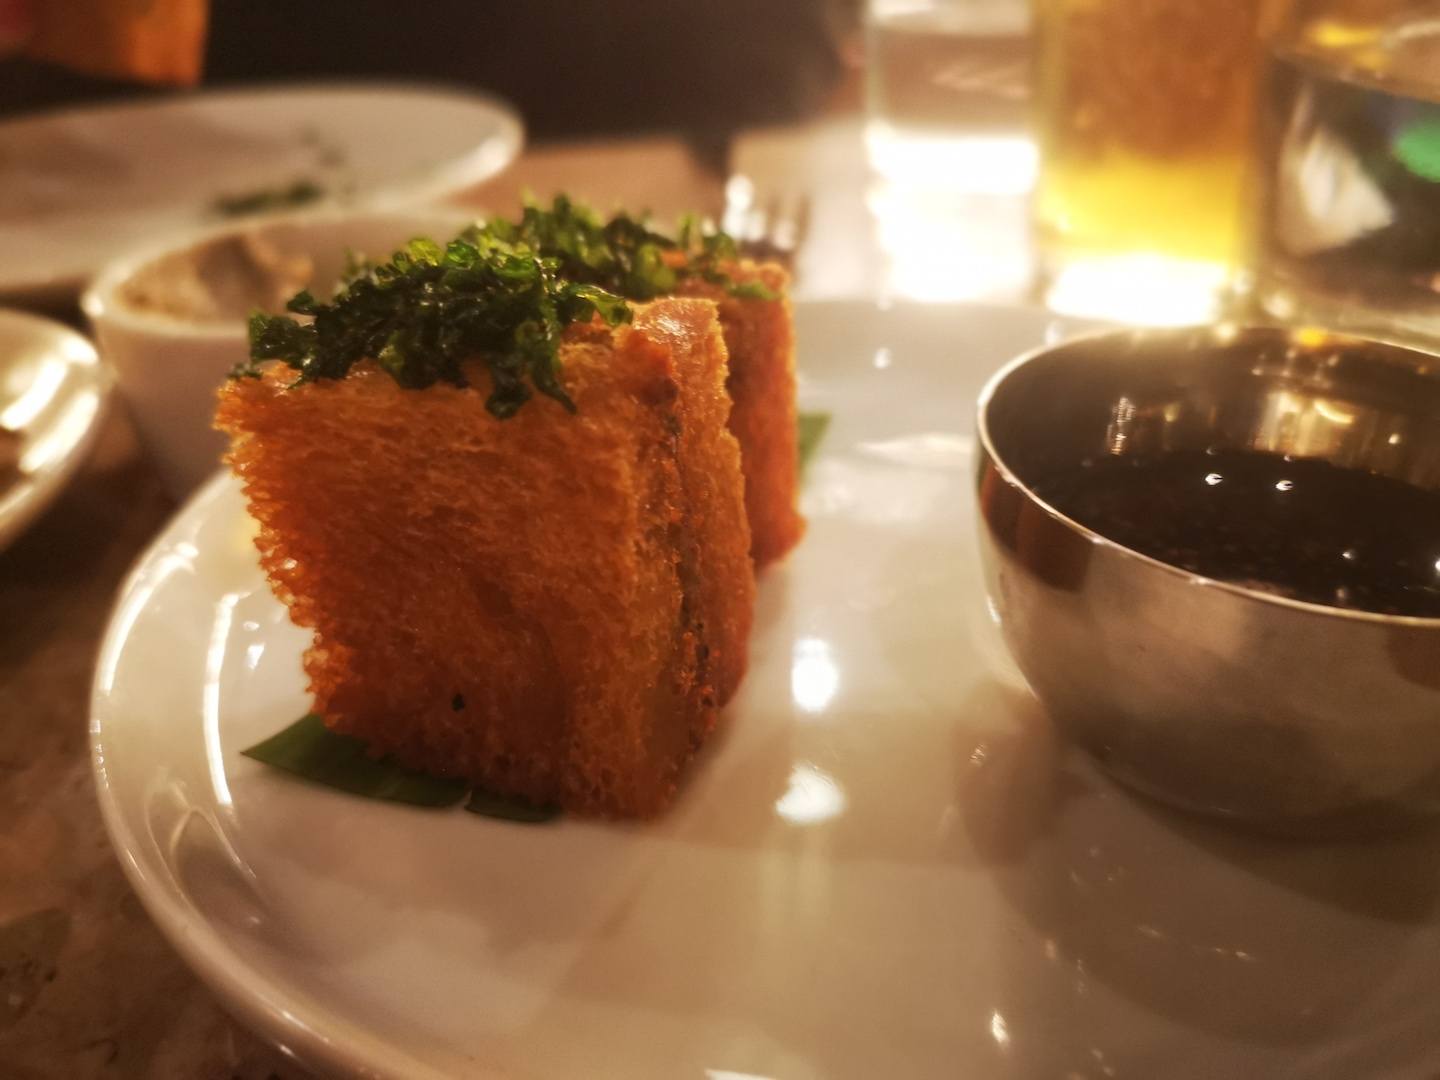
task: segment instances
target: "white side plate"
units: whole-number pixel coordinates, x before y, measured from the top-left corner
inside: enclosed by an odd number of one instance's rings
[[[0,122],[0,296],[50,302],[71,295],[102,265],[135,246],[153,246],[166,235],[219,219],[214,206],[218,198],[281,190],[303,179],[317,184],[329,201],[377,208],[437,199],[456,193],[500,171],[518,155],[524,137],[519,119],[508,106],[482,95],[399,84],[315,84],[180,95],[136,103],[61,110]]]
[[[24,313],[0,309],[0,428],[17,434],[19,476],[0,471],[0,549],[10,542],[53,500],[84,457],[98,429],[111,387],[110,373],[98,362],[95,349],[85,337],[57,322]]]
[[[971,402],[986,373],[1047,335],[1046,317],[1029,311],[972,307],[899,308],[799,305],[804,405],[835,414],[804,493],[811,529],[802,546],[761,584],[752,671],[728,714],[727,730],[697,764],[674,811],[656,823],[520,825],[357,800],[275,774],[238,753],[306,711],[299,657],[305,643],[259,575],[242,502],[230,479],[216,478],[186,508],[141,562],[119,601],[99,662],[92,717],[99,794],[115,845],[139,894],[179,951],[243,1018],[304,1059],[335,1073],[414,1080],[479,1076],[689,1078],[1434,1076],[1440,1073],[1437,836],[1430,834],[1354,847],[1300,847],[1247,840],[1139,803],[1061,749],[1007,662],[988,617],[972,549]]]

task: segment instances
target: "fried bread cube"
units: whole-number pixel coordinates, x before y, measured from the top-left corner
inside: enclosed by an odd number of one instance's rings
[[[729,425],[740,445],[745,479],[745,501],[752,539],[752,554],[757,570],[785,555],[803,537],[805,522],[797,509],[798,461],[794,334],[786,271],[777,264],[745,261],[725,265],[726,274],[737,284],[760,283],[774,296],[773,300],[737,295],[723,287],[695,277],[680,282],[679,294],[709,298],[717,302],[731,366],[727,385],[733,404]]]
[[[489,374],[479,362],[465,372],[474,385],[406,389],[368,360],[340,378],[294,385],[294,372],[275,363],[221,388],[216,423],[233,439],[228,457],[258,523],[262,567],[296,623],[315,632],[304,662],[317,712],[331,729],[364,739],[374,751],[433,774],[465,777],[490,791],[588,814],[644,816],[667,806],[683,769],[743,677],[755,592],[738,444],[727,428],[726,353],[714,303],[699,299],[666,299],[635,307],[633,322],[610,330],[599,323],[571,326],[559,351],[564,382],[576,411],[539,395],[505,420],[485,410]]]

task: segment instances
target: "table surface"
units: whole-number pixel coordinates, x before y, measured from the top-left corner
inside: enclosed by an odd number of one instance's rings
[[[0,837],[0,1079],[171,1078],[189,1080],[283,1080],[308,1074],[229,1018],[155,930],[121,872],[104,832],[91,781],[86,718],[93,662],[114,595],[129,565],[175,510],[140,453],[122,403],[115,403],[89,462],[49,512],[0,557]],[[761,190],[808,194],[812,203],[811,229],[796,265],[799,294],[811,298],[881,294],[888,272],[865,201],[867,171],[859,121],[841,116],[796,129],[752,133],[736,142],[732,164]],[[469,195],[475,207],[513,207],[521,193],[566,190],[599,206],[649,207],[661,219],[689,209],[719,210],[724,198],[724,179],[704,169],[677,139],[550,146],[528,151],[508,173]],[[998,247],[1013,253],[1023,248],[1023,229]],[[1017,227],[1016,201],[999,217]],[[995,213],[971,214],[994,230]]]
[[[134,560],[176,510],[141,454],[122,403],[116,400],[89,460],[52,508],[0,556],[0,1080],[298,1080],[310,1074],[232,1020],[155,929],[121,871],[103,828],[91,778],[86,717],[95,654],[118,586]],[[808,237],[796,260],[796,296],[811,299],[861,296],[1026,301],[1033,277],[1022,188],[945,192],[944,206],[919,222],[910,193],[890,191],[872,176],[860,120],[848,109],[802,127],[747,133],[733,146],[731,172],[749,177],[757,191],[805,195],[812,204]],[[649,139],[554,145],[531,149],[503,176],[467,194],[469,206],[509,210],[527,190],[540,197],[563,190],[600,207],[648,208],[661,220],[691,209],[717,213],[724,203],[725,178],[705,168],[680,140]]]

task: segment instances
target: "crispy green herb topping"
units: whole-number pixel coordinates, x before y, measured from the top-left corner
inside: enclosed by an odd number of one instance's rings
[[[739,256],[734,239],[722,232],[706,228],[692,215],[681,219],[676,238],[652,230],[645,219],[621,213],[606,221],[587,207],[558,194],[549,210],[528,204],[518,222],[492,221],[485,226],[487,231],[523,244],[542,255],[557,259],[562,276],[597,286],[635,301],[646,301],[670,293],[684,280],[698,278],[722,287],[733,296],[774,300],[774,295],[760,282],[736,283],[722,267]]]
[[[286,309],[311,321],[256,313],[250,318],[250,361],[235,368],[232,377],[258,376],[261,362],[279,359],[300,372],[297,382],[343,378],[357,361],[373,359],[405,388],[423,388],[442,381],[466,387],[463,363],[480,359],[490,371],[492,390],[486,407],[500,419],[513,415],[537,390],[574,409],[561,383],[558,350],[564,327],[598,317],[612,328],[632,318],[627,300],[645,301],[672,292],[682,280],[698,278],[721,286],[734,295],[770,299],[773,295],[759,283],[734,283],[721,267],[737,255],[732,239],[686,220],[675,239],[650,230],[644,220],[621,214],[608,221],[559,195],[549,210],[527,204],[519,222],[497,219],[470,227],[443,248],[430,239],[416,239],[381,265],[353,259],[339,291],[328,304],[303,291],[291,300]]]
[[[406,388],[423,388],[440,381],[466,386],[461,364],[477,357],[488,366],[493,385],[486,407],[501,419],[510,416],[538,390],[574,409],[559,380],[558,345],[565,326],[598,315],[611,327],[629,319],[630,313],[622,299],[602,289],[562,278],[556,260],[543,257],[527,246],[500,239],[484,229],[471,229],[442,248],[431,240],[416,239],[382,265],[352,267],[356,274],[328,304],[303,291],[289,302],[287,310],[314,320],[306,325],[285,316],[252,315],[250,322],[251,363],[236,370],[236,375],[258,375],[257,362],[279,359],[301,372],[298,382],[343,378],[355,363],[370,357]]]

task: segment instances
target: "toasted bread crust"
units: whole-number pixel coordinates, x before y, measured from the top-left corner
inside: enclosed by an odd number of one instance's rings
[[[486,412],[487,376],[477,364],[472,388],[403,389],[373,365],[360,365],[345,379],[288,389],[294,372],[270,369],[262,378],[231,381],[221,391],[216,425],[233,436],[229,458],[259,522],[261,563],[295,622],[316,632],[304,661],[317,711],[331,728],[364,738],[376,751],[428,772],[465,777],[492,790],[585,813],[645,815],[668,804],[684,762],[714,725],[716,710],[743,674],[753,594],[738,447],[726,430],[725,355],[712,303],[668,299],[637,308],[633,326],[577,328],[562,349],[565,383],[578,412],[540,395],[503,422]]]
[[[789,276],[778,264],[741,261],[726,269],[735,282],[760,282],[776,296],[773,300],[733,297],[722,287],[693,278],[682,283],[680,293],[716,300],[730,360],[727,387],[733,402],[729,425],[741,448],[745,478],[745,504],[752,535],[752,557],[758,569],[780,558],[800,541],[806,524],[797,509],[798,463],[794,333],[788,290]]]

